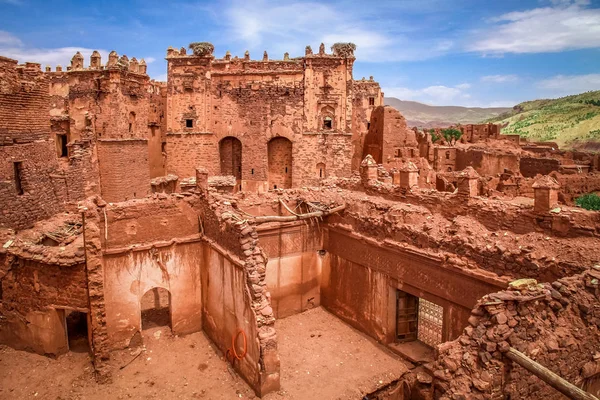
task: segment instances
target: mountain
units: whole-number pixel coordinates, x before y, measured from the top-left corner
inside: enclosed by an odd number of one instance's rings
[[[518,104],[511,110],[499,116],[490,118],[487,122],[500,123],[504,125],[502,129],[502,134],[518,134],[532,141],[554,141],[562,148],[582,149],[600,151],[600,91],[591,91],[585,93],[554,99],[548,99],[529,101]]]
[[[510,108],[484,108],[472,107],[450,106],[433,106],[413,101],[405,101],[392,97],[385,97],[385,104],[393,107],[400,111],[407,121],[407,124],[410,128],[415,126],[424,128],[443,127],[453,125],[458,123],[465,124],[475,124],[494,117],[511,110]]]

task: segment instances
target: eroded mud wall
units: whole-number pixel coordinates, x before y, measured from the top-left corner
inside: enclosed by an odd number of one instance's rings
[[[203,267],[203,249],[198,237],[195,241],[139,251],[131,251],[119,254],[105,255],[104,262],[106,310],[106,321],[109,339],[113,348],[127,347],[132,337],[142,330],[141,311],[141,301],[144,294],[154,288],[164,288],[170,292],[170,325],[174,334],[185,334],[200,331],[202,327],[202,315],[200,271]]]
[[[68,348],[65,328],[64,309],[75,309],[86,312],[88,307],[87,294],[87,284],[84,264],[64,266],[41,263],[32,260],[20,259],[13,256],[6,256],[9,258],[0,257],[0,263],[7,268],[6,274],[2,274],[1,286],[2,300],[0,307],[0,343],[19,349],[31,351],[41,354],[57,355],[66,352]]]
[[[281,318],[295,314],[320,305],[320,290],[321,268],[323,256],[318,253],[322,248],[322,237],[323,227],[316,223],[308,225],[302,222],[277,227],[259,230],[259,243],[268,256],[266,279],[267,286],[271,295],[271,304],[276,318]]]

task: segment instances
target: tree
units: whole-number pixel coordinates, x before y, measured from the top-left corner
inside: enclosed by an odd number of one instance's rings
[[[594,193],[590,193],[584,195],[577,198],[575,204],[587,210],[600,211],[600,196]]]
[[[453,128],[449,128],[445,129],[441,130],[442,135],[448,144],[451,145],[455,144],[460,138],[462,136],[462,132],[460,130]]]

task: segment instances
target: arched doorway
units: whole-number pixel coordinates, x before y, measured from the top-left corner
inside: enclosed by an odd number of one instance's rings
[[[277,137],[270,140],[268,144],[268,177],[269,189],[286,188],[291,188],[292,184],[292,143],[289,139],[282,137]]]
[[[221,173],[223,175],[230,175],[235,176],[238,189],[241,189],[242,169],[242,145],[240,140],[234,137],[225,137],[220,141],[219,146]]]
[[[171,296],[169,291],[164,288],[157,287],[149,290],[142,296],[141,303],[141,318],[142,330],[165,326],[172,327],[171,320]]]

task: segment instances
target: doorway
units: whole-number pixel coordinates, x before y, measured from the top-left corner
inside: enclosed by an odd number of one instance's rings
[[[170,292],[166,289],[157,287],[147,291],[142,297],[141,302],[141,318],[142,330],[145,330],[158,327],[172,327],[171,320],[171,297]]]
[[[73,310],[65,310],[65,316],[68,346],[70,351],[78,353],[90,353],[90,347],[88,335],[88,317],[87,313]]]
[[[430,301],[415,296],[397,289],[396,302],[397,306],[396,319],[396,334],[397,342],[408,342],[417,340],[431,347],[434,347],[442,343],[443,321],[443,307]]]

